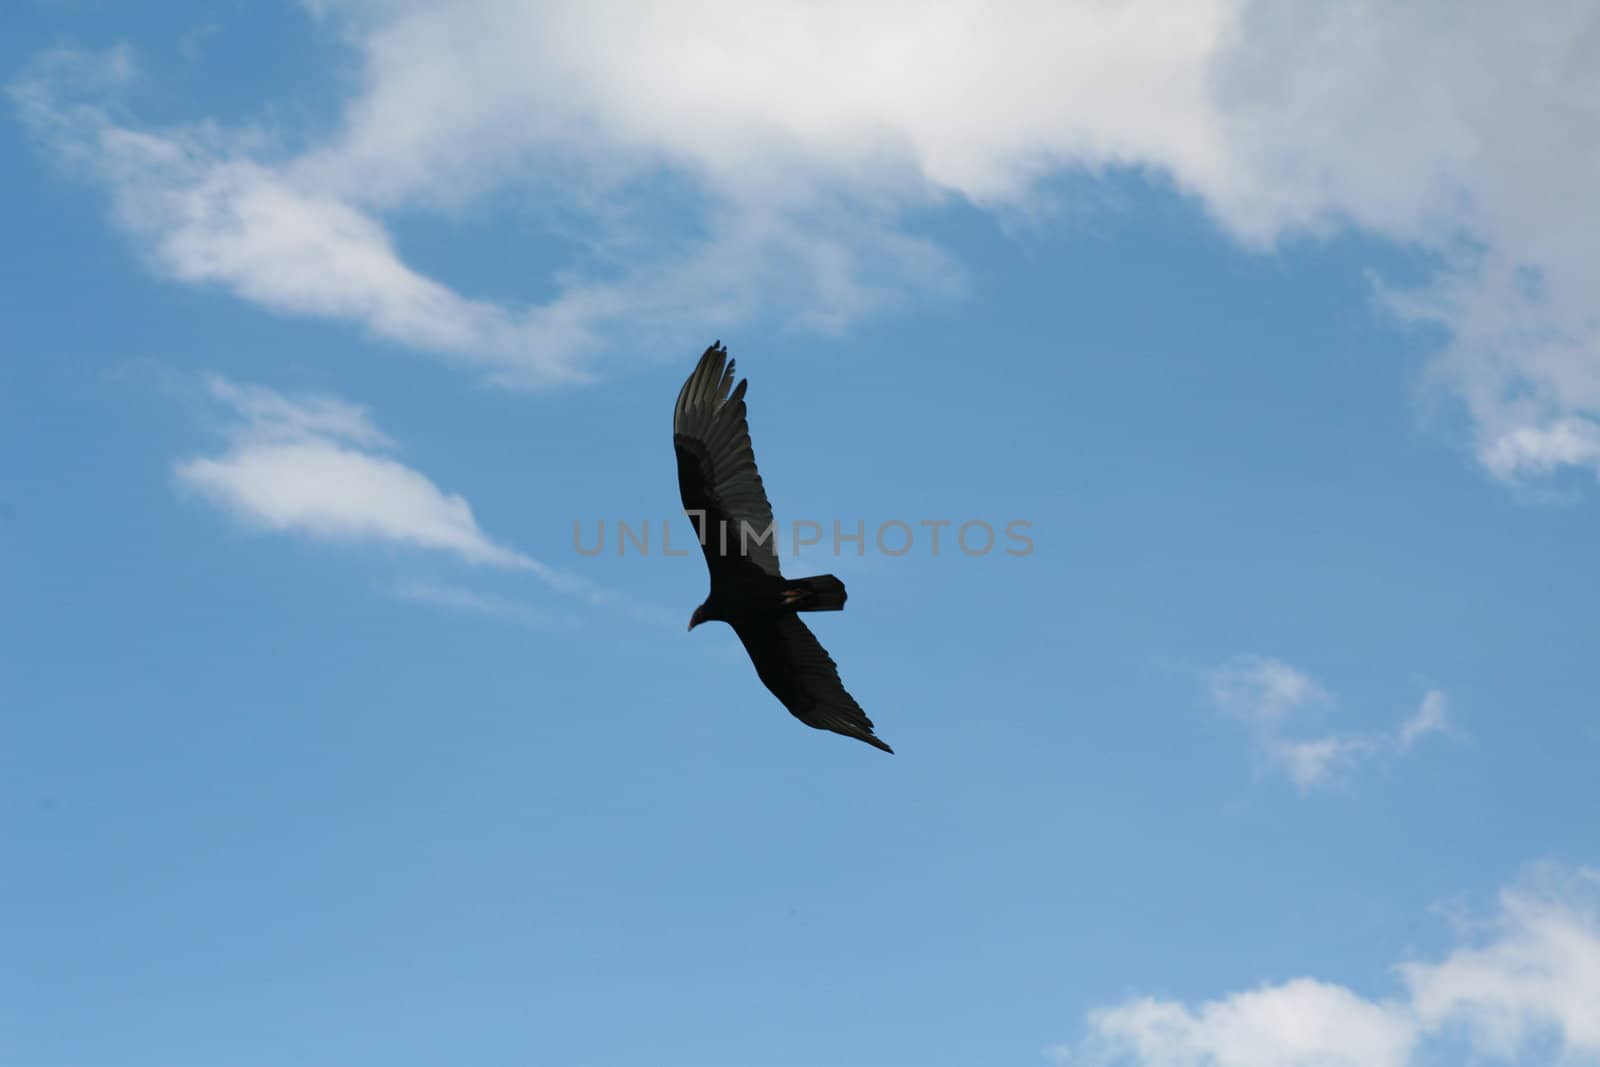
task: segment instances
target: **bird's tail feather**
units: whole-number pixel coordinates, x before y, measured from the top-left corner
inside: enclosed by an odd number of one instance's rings
[[[831,611],[840,610],[844,607],[847,597],[845,586],[841,580],[830,574],[789,580],[784,589],[784,599],[787,605],[796,611]]]

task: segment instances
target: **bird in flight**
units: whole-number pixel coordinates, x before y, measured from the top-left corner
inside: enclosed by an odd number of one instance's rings
[[[780,572],[771,509],[754,458],[746,417],[746,379],[734,384],[735,365],[719,341],[707,349],[680,391],[674,411],[673,429],[682,505],[695,524],[710,575],[710,593],[689,619],[689,630],[703,622],[722,621],[730,625],[745,647],[762,682],[795,717],[808,726],[852,737],[887,752],[894,751],[874,734],[872,722],[842,685],[835,663],[797,612],[842,610],[847,599],[844,584],[833,574],[786,580]]]

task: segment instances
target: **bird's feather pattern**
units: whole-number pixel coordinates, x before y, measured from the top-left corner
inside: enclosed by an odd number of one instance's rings
[[[747,382],[735,382],[735,365],[719,342],[707,349],[679,392],[673,423],[681,498],[686,511],[704,514],[698,531],[711,579],[711,593],[690,624],[711,620],[729,622],[743,643],[763,683],[796,718],[810,726],[852,737],[890,753],[894,750],[874,735],[872,722],[842,685],[835,662],[795,612],[842,610],[846,599],[844,584],[831,574],[786,582],[781,575],[772,528],[772,511],[753,455],[744,400]],[[741,536],[747,532],[768,536],[758,541]]]
[[[771,507],[755,462],[748,429],[744,399],[747,381],[734,385],[735,362],[727,358],[726,349],[718,344],[708,348],[681,390],[674,413],[674,442],[677,455],[681,500],[686,511],[704,513],[704,528],[696,530],[708,563],[714,572],[723,564],[748,559],[772,577],[780,575]]]
[[[885,751],[894,751],[873,733],[873,723],[843,685],[834,661],[809,628],[796,614],[788,613],[769,618],[734,624],[734,629],[746,649],[763,683],[796,718],[810,726],[856,738]]]

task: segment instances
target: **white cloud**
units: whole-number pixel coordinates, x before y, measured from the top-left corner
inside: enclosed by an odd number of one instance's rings
[[[425,475],[394,458],[395,443],[378,428],[365,408],[328,396],[288,396],[266,388],[213,377],[206,383],[209,396],[228,412],[223,429],[229,445],[220,455],[186,458],[173,465],[177,482],[252,526],[336,542],[380,542],[448,553],[470,564],[527,572],[558,593],[653,626],[672,623],[662,609],[601,587],[580,575],[561,570],[488,537],[464,497],[443,491]],[[447,584],[408,579],[388,591],[399,599],[530,622],[549,623],[547,618],[520,602]]]
[[[1494,475],[1510,480],[1523,473],[1546,473],[1568,466],[1600,468],[1600,425],[1586,419],[1567,417],[1556,419],[1543,427],[1521,426],[1503,432],[1482,447],[1479,458]]]
[[[1530,884],[1505,891],[1487,942],[1459,946],[1437,963],[1405,962],[1395,968],[1405,987],[1393,997],[1373,1000],[1342,986],[1305,977],[1237,993],[1192,1007],[1172,1000],[1142,997],[1089,1013],[1087,1040],[1056,1050],[1061,1063],[1159,1067],[1410,1067],[1451,1039],[1463,1039],[1475,1055],[1514,1063],[1537,1042],[1551,1043],[1562,1062],[1597,1062],[1600,1050],[1600,929],[1595,904],[1600,875],[1586,870],[1554,879],[1555,885]]]
[[[1231,714],[1251,722],[1261,724],[1276,722],[1295,709],[1311,703],[1326,703],[1330,698],[1320,685],[1288,664],[1268,658],[1244,657],[1212,672],[1209,681],[1213,697],[1220,707]]]
[[[1552,868],[1543,872],[1542,883],[1503,892],[1493,938],[1483,945],[1460,947],[1439,964],[1409,963],[1401,967],[1419,1025],[1430,1031],[1455,1027],[1467,1030],[1474,1045],[1488,1054],[1511,1060],[1530,1041],[1553,1034],[1565,1049],[1600,1061],[1600,913],[1595,891],[1600,885],[1600,871],[1583,871],[1568,875]]]
[[[1279,986],[1268,986],[1190,1009],[1175,1002],[1144,999],[1094,1013],[1090,1023],[1100,1039],[1133,1062],[1155,1067],[1401,1067],[1408,1062],[1416,1036],[1408,1014],[1392,1005],[1371,1002],[1339,986],[1300,978]]]
[[[1427,691],[1416,712],[1392,733],[1306,735],[1295,721],[1311,709],[1331,706],[1332,698],[1320,684],[1283,661],[1260,657],[1240,657],[1208,673],[1209,692],[1219,709],[1249,726],[1259,752],[1268,763],[1282,771],[1302,792],[1343,780],[1360,761],[1388,752],[1405,752],[1424,736],[1448,729],[1445,695],[1438,690]]]
[[[210,395],[231,410],[240,421],[233,428],[235,435],[258,441],[300,442],[319,440],[343,440],[356,445],[389,449],[394,443],[377,428],[366,408],[333,397],[319,396],[288,397],[267,388],[237,383],[214,376],[206,382]]]
[[[1360,758],[1376,750],[1376,743],[1370,739],[1357,736],[1337,736],[1331,735],[1307,740],[1269,739],[1266,746],[1267,753],[1279,763],[1294,784],[1303,791],[1340,781]]]
[[[1396,743],[1402,750],[1410,747],[1419,739],[1430,734],[1448,730],[1448,721],[1446,711],[1446,699],[1443,693],[1437,690],[1430,690],[1425,695],[1416,713],[1402,724],[1395,738]]]
[[[132,78],[132,59],[125,48],[98,56],[67,52],[48,53],[11,92],[25,119],[70,165],[108,184],[119,225],[139,239],[158,270],[185,282],[219,285],[248,300],[277,311],[357,322],[383,337],[447,355],[505,377],[536,383],[584,378],[571,359],[592,341],[574,310],[604,308],[609,297],[574,292],[561,306],[514,309],[463,297],[402,263],[383,224],[356,204],[293,178],[284,168],[252,160],[251,152],[266,153],[266,139],[254,131],[226,132],[206,124],[160,132],[141,131],[117,124],[104,105],[69,102],[71,88],[116,86]]]
[[[452,552],[471,563],[518,567],[529,566],[525,556],[493,544],[480,530],[465,499],[442,492],[424,476],[394,460],[319,441],[301,444],[260,444],[237,449],[220,458],[195,458],[178,464],[178,479],[238,514],[280,531],[295,530],[326,539],[383,540]]]
[[[163,270],[284,310],[356,320],[387,337],[482,362],[497,376],[539,380],[574,376],[618,328],[721,324],[766,308],[813,325],[837,326],[904,293],[954,285],[960,272],[908,227],[907,212],[954,196],[991,208],[1033,207],[1044,179],[1067,170],[1139,169],[1193,197],[1237,240],[1252,247],[1357,228],[1434,253],[1439,268],[1422,289],[1384,294],[1396,311],[1441,321],[1454,339],[1440,365],[1471,411],[1485,468],[1508,480],[1573,466],[1600,469],[1600,261],[1578,216],[1600,178],[1600,14],[1587,0],[1551,0],[1532,9],[1480,1],[1420,4],[1135,0],[1131,3],[948,0],[933,4],[823,2],[788,6],[697,0],[668,7],[627,0],[582,5],[470,0],[444,7],[400,0],[319,0],[306,6],[353,47],[365,67],[336,131],[300,154],[275,154],[260,136],[203,125],[146,132],[88,100],[62,56],[43,62],[12,91],[34,131],[113,188],[123,223],[142,238]],[[451,210],[513,185],[581,217],[585,244],[548,304],[516,308],[461,296],[400,261],[380,220],[406,210]],[[687,190],[683,227],[655,233],[634,210],[664,178]]]
[[[470,563],[537,571],[548,570],[531,558],[491,541],[479,526],[466,500],[442,491],[424,475],[375,450],[392,446],[363,409],[326,396],[294,399],[260,387],[238,385],[216,377],[209,382],[210,394],[233,411],[230,448],[220,456],[188,458],[174,468],[179,482],[245,520],[274,531],[295,532],[327,540],[381,541],[449,552]]]

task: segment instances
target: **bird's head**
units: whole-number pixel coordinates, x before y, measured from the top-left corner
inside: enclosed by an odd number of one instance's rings
[[[688,630],[692,631],[695,627],[708,620],[706,605],[702,604],[693,611],[688,626]]]

